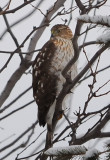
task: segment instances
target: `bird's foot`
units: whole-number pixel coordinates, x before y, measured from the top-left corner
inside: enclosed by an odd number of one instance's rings
[[[71,74],[66,74],[65,78],[67,83],[71,84],[72,83]]]

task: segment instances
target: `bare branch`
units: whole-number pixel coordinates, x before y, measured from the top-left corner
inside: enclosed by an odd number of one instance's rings
[[[1,121],[6,118],[15,113],[25,108],[34,102],[36,101],[34,100],[31,101],[21,107],[17,108],[19,109],[14,110],[6,115],[0,118],[0,122]]]
[[[101,130],[107,123],[110,119],[110,103],[108,106],[109,108],[105,116],[95,128],[88,134],[84,137],[82,138],[76,139],[75,142],[72,142],[76,145],[77,144],[82,144],[86,142],[91,139],[100,138],[104,138],[102,137],[106,135],[106,137],[110,135],[110,133],[108,134],[109,133],[105,134],[102,132],[101,131]]]
[[[8,10],[12,0],[9,0],[8,4],[5,10],[3,11],[0,10],[0,15],[4,14],[4,12],[5,14],[7,10]]]
[[[3,15],[5,23],[6,23],[7,29],[7,30],[10,34],[17,48],[19,47],[19,43],[18,43],[17,39],[11,29],[8,22],[6,15]],[[19,51],[19,55],[21,59],[22,61],[23,59],[23,57],[20,50]]]
[[[10,93],[17,82],[21,77],[22,75],[25,71],[30,65],[31,64],[25,62],[20,65],[20,66],[11,77],[6,86],[5,87],[5,88],[1,95],[0,100],[0,106],[2,106],[2,105],[8,97],[9,97]]]
[[[35,127],[34,129],[33,127],[31,132],[29,136],[28,134],[27,140],[19,145],[19,146],[16,147],[4,156],[3,155],[2,160],[4,159],[19,149],[22,148],[26,147],[26,146],[30,140],[34,132]]]
[[[6,11],[2,11],[4,12],[1,14],[6,14],[13,13],[19,10],[29,4],[35,1],[36,0],[29,0],[31,1],[26,1],[21,5],[17,7],[14,9]],[[10,1],[11,3],[11,0]]]
[[[101,69],[97,71],[97,74],[110,68],[110,65],[108,65],[108,66]],[[85,80],[91,76],[93,75],[91,74],[89,74],[89,75],[80,80],[78,83],[80,83]]]
[[[19,95],[12,101],[2,109],[0,110],[0,114],[1,113],[7,109],[18,100],[31,89],[32,89],[32,86],[31,86],[28,88],[23,92]]]
[[[28,10],[28,13],[25,15],[24,15],[19,19],[14,22],[10,25],[10,28],[12,28],[16,25],[21,23],[21,22],[25,20],[31,16],[33,15],[31,14],[35,14],[33,13],[37,10],[35,9],[33,9],[33,10],[29,12]],[[0,41],[7,32],[7,29],[4,29],[3,33],[0,35]],[[36,5],[37,8],[40,7],[40,6],[43,2],[45,0],[39,0],[41,1],[37,3],[39,4]]]
[[[18,158],[20,154],[21,154],[26,150],[34,143],[38,140],[41,135],[46,131],[46,129],[40,133],[36,139],[23,150],[17,155],[17,160],[19,159],[20,160],[20,158]],[[24,159],[25,158],[25,159],[36,155],[43,151],[45,149],[43,149],[38,152],[34,154],[31,154],[31,156],[25,157],[21,158]]]
[[[17,142],[24,136],[31,130],[33,130],[34,127],[35,129],[35,127],[38,122],[37,120],[35,123],[30,126],[27,130],[22,133],[19,137],[9,144],[0,149],[0,152],[2,152],[7,149],[13,145]]]

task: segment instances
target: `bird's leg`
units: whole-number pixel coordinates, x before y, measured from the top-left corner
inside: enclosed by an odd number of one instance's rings
[[[53,132],[52,125],[47,125],[47,129],[46,142],[45,148],[46,150],[51,147],[52,147],[53,143],[52,145],[53,136]]]

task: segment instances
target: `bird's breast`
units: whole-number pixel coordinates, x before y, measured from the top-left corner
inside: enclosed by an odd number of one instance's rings
[[[63,39],[57,39],[54,41],[55,47],[56,45],[56,50],[53,56],[51,64],[50,70],[52,73],[56,73],[56,75],[58,71],[62,71],[70,60],[72,59],[74,55],[74,51],[73,47],[72,42],[71,40]]]

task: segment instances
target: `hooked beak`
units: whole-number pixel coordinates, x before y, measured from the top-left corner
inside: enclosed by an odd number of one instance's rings
[[[54,37],[52,33],[51,36],[52,39]]]
[[[51,31],[51,38],[54,37],[54,33],[55,35],[54,31]]]

